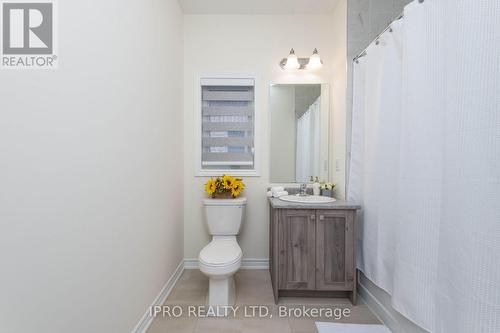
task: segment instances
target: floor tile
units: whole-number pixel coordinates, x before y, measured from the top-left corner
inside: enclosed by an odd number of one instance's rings
[[[316,333],[318,332],[316,328],[315,322],[314,320],[298,319],[288,319],[290,327],[292,333]]]
[[[242,327],[242,333],[291,333],[290,325],[287,319],[241,319]]]
[[[243,326],[241,320],[235,319],[210,318],[209,318],[204,318],[202,319],[198,319],[196,327],[194,331],[196,333],[241,333]]]
[[[165,304],[185,304],[200,305],[205,304],[208,292],[208,279],[198,270],[185,270],[183,274],[170,294]]]
[[[283,297],[279,299],[279,304],[275,306],[269,271],[267,270],[240,270],[235,274],[236,296],[236,305],[239,306],[237,314],[228,318],[208,318],[188,316],[188,307],[193,306],[205,306],[208,292],[208,278],[198,270],[185,270],[165,303],[167,305],[182,305],[185,314],[179,319],[157,316],[147,333],[155,333],[248,333],[317,333],[315,321],[332,321],[344,323],[371,324],[379,324],[380,322],[377,318],[361,300],[357,306],[353,306],[348,299],[336,298],[313,298]],[[298,318],[280,317],[279,310],[283,305],[287,308],[329,308],[338,316],[312,318],[306,316]],[[270,311],[269,316],[263,318],[248,316],[251,312],[250,305],[262,306]],[[349,309],[350,313],[348,317],[338,318],[339,310]]]
[[[175,319],[169,318],[157,317],[153,322],[149,329],[148,328],[148,333],[193,333],[195,329],[197,321],[196,319],[189,318]]]
[[[274,305],[274,299],[272,289],[270,283],[258,283],[247,281],[235,280],[236,294],[236,304],[241,305]]]

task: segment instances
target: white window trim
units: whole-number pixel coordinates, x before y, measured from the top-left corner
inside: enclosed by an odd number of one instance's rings
[[[259,93],[258,89],[259,85],[258,79],[253,75],[230,74],[226,75],[214,75],[209,74],[205,75],[197,75],[194,80],[195,84],[194,109],[194,120],[195,124],[194,129],[195,147],[195,177],[209,177],[220,176],[224,174],[229,174],[233,176],[250,177],[260,177],[261,147],[261,124],[260,126],[261,117],[258,105]],[[254,168],[245,170],[212,169],[208,170],[202,169],[202,119],[201,104],[202,82],[211,79],[239,79],[246,80],[250,79],[254,81]]]

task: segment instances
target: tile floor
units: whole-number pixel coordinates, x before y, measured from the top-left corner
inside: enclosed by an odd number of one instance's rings
[[[185,270],[180,279],[164,304],[171,307],[177,305],[183,308],[183,315],[179,318],[157,315],[147,333],[264,333],[310,333],[317,332],[314,321],[330,321],[363,324],[379,324],[380,322],[360,299],[357,306],[352,306],[348,299],[306,298],[281,298],[277,307],[274,303],[269,272],[265,270],[240,270],[235,275],[236,290],[237,294],[236,303],[239,308],[236,314],[225,318],[204,318],[188,315],[189,307],[198,309],[198,305],[205,306],[205,300],[208,290],[208,279],[198,270]],[[349,309],[350,315],[339,320],[324,317],[319,319],[287,317],[279,317],[278,305],[302,309],[302,304],[307,308],[326,308]],[[244,314],[245,305],[261,305],[266,307],[270,312],[275,314],[272,319],[268,317],[262,318],[249,317]],[[251,309],[247,307],[249,313]]]

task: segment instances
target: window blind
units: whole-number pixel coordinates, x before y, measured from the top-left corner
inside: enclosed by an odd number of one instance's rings
[[[202,96],[202,157],[202,169],[237,169],[246,170],[254,168],[254,81],[249,79],[206,79],[201,82]]]

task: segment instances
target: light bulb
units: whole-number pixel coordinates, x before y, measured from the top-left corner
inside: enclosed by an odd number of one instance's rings
[[[299,64],[297,56],[296,56],[293,48],[292,48],[288,57],[286,63],[284,67],[287,70],[295,70],[300,68],[300,64]]]
[[[318,69],[322,67],[322,62],[319,54],[318,53],[317,49],[314,49],[313,53],[309,59],[309,61],[307,65],[307,69],[313,70]]]

